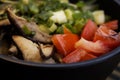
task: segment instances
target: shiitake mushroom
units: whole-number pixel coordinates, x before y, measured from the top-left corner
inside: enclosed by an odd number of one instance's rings
[[[12,26],[13,24],[14,28],[15,26],[18,31],[19,31],[20,35],[21,35],[32,40],[36,42],[49,43],[51,43],[51,35],[47,34],[48,33],[43,32],[39,29],[37,24],[34,22],[30,22],[23,18],[16,15],[12,12],[13,11],[8,8],[7,11],[7,15],[9,20]]]
[[[43,58],[43,59],[47,59],[53,56],[55,52],[55,48],[54,45],[48,44],[39,44],[40,48],[40,53]]]
[[[13,41],[14,41],[22,53],[24,60],[28,61],[37,62],[41,62],[42,60],[40,53],[39,55],[39,50],[37,44],[36,44],[30,40],[26,38],[22,37],[24,36],[15,35],[13,36],[12,37]]]

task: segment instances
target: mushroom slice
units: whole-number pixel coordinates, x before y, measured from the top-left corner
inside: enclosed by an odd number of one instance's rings
[[[7,11],[8,18],[11,24],[15,26],[20,32],[23,36],[28,38],[34,41],[36,41],[46,43],[51,43],[51,35],[47,34],[48,33],[43,32],[39,29],[37,24],[34,22],[29,22],[25,19],[21,17],[19,17],[16,15],[8,8]],[[33,35],[31,36],[33,37],[30,36],[33,32],[35,34]]]
[[[3,19],[5,20],[0,20],[0,26],[5,26],[10,25],[10,23],[8,19]]]
[[[54,59],[52,58],[50,58],[42,62],[44,63],[51,64],[55,64],[56,63]]]
[[[54,45],[47,44],[43,45],[45,44],[40,44],[40,52],[44,59],[45,58],[50,58],[54,53],[55,52]]]
[[[54,58],[55,62],[59,63],[62,63],[62,60],[63,56],[58,53],[56,53],[53,55],[53,60]]]
[[[6,40],[2,38],[1,40],[0,38],[0,54],[8,54],[9,45],[7,41],[8,40]],[[1,37],[1,36],[0,35],[0,37]]]
[[[42,59],[41,58],[37,44],[33,43],[32,41],[25,38],[21,36],[15,35],[13,36],[12,37],[13,41],[14,41],[22,53],[24,60],[28,61],[37,62],[41,62]]]
[[[8,53],[12,55],[17,55],[18,51],[17,47],[15,45],[11,44],[10,49],[9,47]]]

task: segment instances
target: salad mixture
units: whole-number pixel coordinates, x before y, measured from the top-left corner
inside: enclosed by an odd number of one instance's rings
[[[96,3],[95,5],[95,0],[91,0],[86,2],[83,1],[85,0],[79,0],[77,3],[73,4],[71,3],[67,0],[19,0],[1,0],[0,3],[0,54],[2,54],[10,56],[15,59],[19,59],[32,62],[48,63],[71,63],[80,62],[93,59],[108,53],[109,52],[119,46],[120,46],[120,34],[118,31],[118,20],[113,20],[107,15],[106,15],[104,10],[100,10],[98,5]]]

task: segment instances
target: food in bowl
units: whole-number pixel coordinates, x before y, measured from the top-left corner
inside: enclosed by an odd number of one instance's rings
[[[25,0],[15,1],[9,0],[11,1],[1,1],[1,8],[0,19],[1,19],[0,26],[0,31],[1,33],[0,38],[2,45],[0,45],[0,50],[1,54],[6,54],[14,58],[32,62],[47,63],[72,63],[84,61],[93,59],[108,53],[109,52],[119,46],[120,46],[120,33],[117,31],[118,27],[118,20],[113,20],[108,17],[103,10],[99,10],[96,5],[92,5],[92,2],[85,2],[82,0],[75,4],[73,4],[66,0],[40,0],[42,1],[36,0]],[[4,5],[6,5],[6,8],[2,7]]]

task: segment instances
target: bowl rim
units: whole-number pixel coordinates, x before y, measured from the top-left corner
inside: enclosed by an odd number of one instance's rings
[[[117,55],[118,54],[120,54],[120,46],[111,51],[106,54],[103,55],[97,58],[85,61],[76,63],[62,64],[57,64],[59,63],[55,64],[41,63],[31,62],[18,59],[10,58],[12,57],[7,55],[1,54],[0,55],[0,59],[1,59],[5,61],[11,62],[17,64],[25,66],[33,67],[37,67],[41,68],[39,67],[50,68],[71,68],[82,67],[89,66],[101,63]]]

